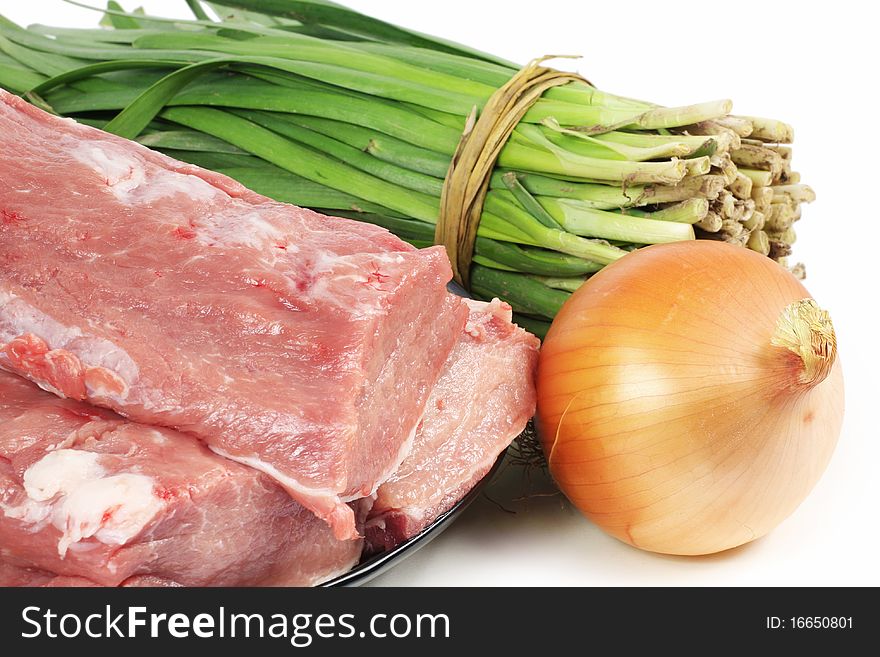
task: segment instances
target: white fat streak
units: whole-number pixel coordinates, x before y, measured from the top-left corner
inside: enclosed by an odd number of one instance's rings
[[[284,231],[266,219],[259,212],[247,212],[233,216],[208,217],[198,222],[194,229],[197,239],[200,243],[208,245],[237,246],[245,246],[270,252],[284,237]]]
[[[364,268],[371,263],[379,268],[383,265],[398,265],[404,262],[404,257],[398,253],[382,253],[370,254],[370,263],[364,263],[359,255],[357,265],[352,264],[350,256],[340,256],[325,251],[320,253],[315,259],[311,269],[318,276],[310,291],[311,298],[342,307],[356,315],[364,317],[383,312],[381,305],[376,303],[375,297],[386,294],[386,292],[365,284],[356,302],[349,298],[341,299],[333,288],[343,281],[349,281],[352,286],[369,283],[373,272]],[[350,272],[345,274],[340,272],[346,269]]]
[[[119,426],[117,422],[103,420],[96,417],[81,426],[79,429],[71,431],[64,439],[57,443],[46,447],[45,450],[47,453],[62,449],[70,448],[75,446],[90,438],[97,438],[116,429]]]
[[[7,342],[26,333],[32,333],[39,336],[49,344],[51,348],[59,348],[82,336],[82,332],[77,328],[66,327],[9,292],[0,290],[0,342]]]
[[[81,329],[64,325],[13,294],[0,290],[0,344],[7,343],[15,338],[29,333],[37,336],[46,342],[50,349],[63,349],[75,355],[87,367],[102,367],[118,375],[128,388],[138,379],[139,368],[126,351],[109,340],[84,335]],[[39,386],[56,393],[58,392],[44,382],[36,381]]]
[[[160,445],[167,444],[168,440],[164,434],[157,430],[152,429],[143,433],[144,436],[148,435],[151,439],[153,443]]]
[[[27,497],[23,502],[16,506],[0,505],[0,509],[2,509],[4,516],[21,521],[28,524],[33,525],[33,531],[39,531],[44,526],[50,514],[52,509],[51,505],[34,501]]]
[[[98,463],[98,453],[69,449],[60,449],[50,453],[30,466],[24,474],[23,483],[29,498],[39,502],[47,501],[59,494],[66,495],[87,481],[102,478],[106,471]]]
[[[317,273],[329,272],[341,264],[348,265],[353,256],[339,255],[324,251],[316,257],[312,266],[313,271]],[[389,253],[375,253],[369,254],[370,262],[378,264],[391,265],[397,265],[402,264],[405,260],[403,256],[398,253],[391,252]],[[360,260],[364,257],[360,253],[355,256]]]
[[[139,533],[163,507],[163,502],[153,494],[154,480],[142,474],[123,473],[85,482],[65,496],[53,513],[53,524],[64,533],[58,545],[59,555],[64,557],[69,546],[91,536],[107,545],[123,545]]]
[[[89,142],[84,141],[69,152],[78,161],[88,166],[102,177],[111,191],[118,200],[124,200],[145,181],[145,173],[140,163],[130,156],[116,152],[108,148],[103,148]]]
[[[60,398],[65,399],[67,398],[63,392],[45,381],[34,378],[29,378],[29,380],[43,390]],[[18,374],[13,370],[8,370],[2,366],[2,362],[0,362],[0,369],[14,374]]]
[[[422,417],[419,417],[412,429],[407,438],[401,446],[395,459],[392,463],[381,475],[377,477],[372,489],[368,495],[355,494],[349,497],[343,499],[343,501],[348,502],[364,497],[370,497],[376,495],[381,485],[391,478],[410,454],[412,450],[414,442]]]
[[[329,488],[321,488],[307,487],[291,477],[280,472],[277,468],[255,456],[243,456],[233,455],[218,447],[209,445],[210,450],[227,459],[247,466],[266,474],[290,491],[301,494],[305,498],[325,495],[337,497],[337,493]],[[379,487],[394,474],[412,450],[414,440],[421,420],[421,416],[415,423],[407,438],[402,445],[396,457],[390,466],[377,478],[368,494],[357,492],[349,496],[339,498],[345,503],[375,495]]]
[[[178,194],[184,194],[193,201],[209,201],[220,195],[221,191],[199,177],[169,170],[158,166],[147,165],[138,155],[134,147],[106,142],[100,144],[87,141],[77,141],[69,152],[79,162],[88,167],[102,177],[111,193],[122,203],[129,205],[143,205]]]
[[[299,494],[306,499],[310,497],[322,496],[326,495],[335,497],[337,493],[329,488],[321,488],[309,487],[286,475],[270,464],[262,460],[257,456],[240,456],[231,454],[222,449],[215,446],[209,445],[211,451],[231,461],[250,467],[267,475],[288,490]]]
[[[122,545],[140,532],[163,507],[163,502],[154,495],[154,479],[141,474],[123,473],[106,476],[106,471],[99,463],[100,454],[72,449],[57,449],[30,466],[24,473],[23,482],[27,499],[16,507],[3,507],[4,515],[32,524],[40,524],[33,529],[38,530],[49,520],[62,534],[58,544],[59,555],[64,558],[69,548],[86,538],[93,537],[106,545]]]

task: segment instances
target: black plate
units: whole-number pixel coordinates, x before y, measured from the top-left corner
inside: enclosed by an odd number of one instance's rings
[[[397,565],[442,533],[482,492],[498,472],[506,454],[506,449],[498,458],[490,471],[459,501],[420,533],[391,550],[377,555],[361,563],[350,571],[321,585],[327,587],[353,587],[362,585]]]

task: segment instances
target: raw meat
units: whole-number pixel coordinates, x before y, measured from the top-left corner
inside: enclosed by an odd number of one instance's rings
[[[59,576],[45,571],[14,566],[4,562],[0,561],[0,587],[26,587],[89,586],[96,586],[92,581],[83,578]]]
[[[511,308],[496,299],[489,304],[469,300],[470,317],[429,400],[425,415],[416,435],[413,450],[395,474],[378,489],[378,496],[367,521],[366,536],[370,553],[388,550],[418,533],[463,497],[491,468],[501,453],[523,429],[534,414],[536,402],[534,379],[539,344],[537,338],[511,323]]]
[[[79,577],[70,577],[32,568],[14,566],[0,561],[0,587],[44,587],[49,588],[72,587],[96,587],[101,586],[90,579]],[[181,585],[172,581],[149,576],[134,576],[122,582],[119,586],[124,587],[180,587]]]
[[[377,226],[321,215],[261,197],[226,177],[169,159],[132,142],[47,114],[0,89],[0,367],[21,374],[54,393],[118,411],[136,421],[175,428],[198,437],[217,453],[265,472],[303,504],[332,525],[338,537],[356,537],[354,516],[346,502],[370,495],[405,459],[429,394],[466,319],[467,309],[444,289],[452,274],[443,248],[416,250]]]
[[[258,471],[217,456],[201,444],[174,431],[128,422],[111,412],[50,395],[19,377],[0,371],[0,585],[184,585],[188,586],[311,585],[349,570],[358,561],[363,541],[337,540],[327,525],[291,498],[277,483]]]

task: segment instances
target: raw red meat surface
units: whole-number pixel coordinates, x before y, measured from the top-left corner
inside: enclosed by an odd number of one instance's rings
[[[174,428],[203,440],[214,452],[261,470],[283,485],[290,495],[331,524],[339,538],[357,536],[354,514],[346,503],[371,494],[404,460],[428,398],[467,316],[467,309],[444,289],[451,271],[443,248],[416,250],[380,228],[273,202],[220,175],[174,161],[134,143],[45,113],[0,89],[0,367],[26,377],[55,394],[112,409],[136,421]]]
[[[535,411],[536,399],[534,377],[539,344],[537,338],[511,323],[511,308],[496,299],[491,303],[471,302],[469,319],[438,383],[430,397],[425,415],[416,435],[413,450],[395,474],[381,486],[367,522],[366,535],[369,551],[374,552],[390,549],[418,533],[463,497],[491,468],[499,456],[523,430]]]
[[[174,431],[129,422],[111,412],[54,396],[16,376],[0,371],[0,585],[180,585],[193,586],[312,585],[349,570],[359,559],[363,541],[336,539],[328,525],[291,498],[276,482],[258,471],[217,456],[201,444]]]

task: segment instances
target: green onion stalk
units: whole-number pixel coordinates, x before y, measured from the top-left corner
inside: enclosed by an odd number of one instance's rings
[[[73,29],[34,25],[23,28],[0,16],[0,85],[47,110],[140,142],[181,160],[223,173],[274,199],[382,226],[416,246],[432,245],[446,173],[469,116],[513,76],[520,66],[468,47],[406,30],[323,0],[187,0],[192,20],[168,19],[125,10],[109,1],[97,29]],[[521,120],[500,155],[490,181],[474,248],[471,293],[480,298],[500,297],[512,305],[520,324],[542,337],[565,300],[598,270],[644,245],[700,238],[722,240],[756,250],[786,265],[801,205],[815,196],[791,168],[792,127],[775,120],[731,115],[731,101],[723,100],[671,108],[602,92],[585,82],[572,82],[546,91]]]

